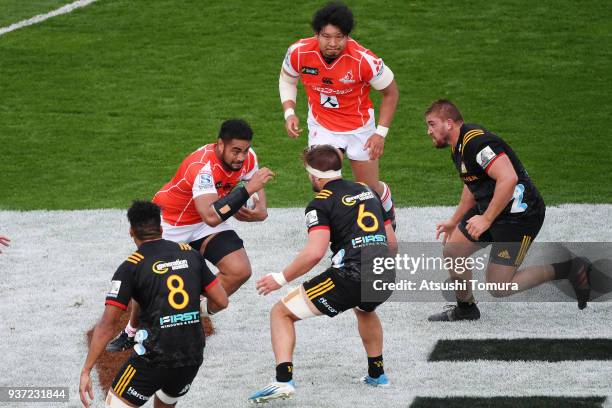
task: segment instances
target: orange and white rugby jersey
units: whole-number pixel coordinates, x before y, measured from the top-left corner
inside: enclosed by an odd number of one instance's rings
[[[283,67],[286,72],[295,77],[299,76],[307,93],[309,106],[309,115],[319,124],[332,132],[350,132],[363,127],[373,120],[373,105],[369,96],[370,84],[381,76],[385,68],[383,61],[370,51],[363,47],[353,39],[348,38],[346,47],[340,55],[330,64],[326,63],[321,53],[316,37],[302,39],[290,46],[284,60]]]
[[[257,157],[253,149],[249,149],[249,153],[241,169],[237,171],[229,171],[224,168],[220,160],[215,153],[216,144],[212,143],[201,147],[185,158],[172,179],[167,183],[155,194],[153,201],[162,208],[162,217],[165,222],[174,226],[180,226],[196,224],[203,222],[195,207],[194,198],[204,194],[217,194],[222,197],[229,193],[239,182],[249,180],[258,169]]]

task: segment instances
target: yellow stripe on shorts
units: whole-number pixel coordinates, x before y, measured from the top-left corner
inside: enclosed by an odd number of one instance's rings
[[[335,287],[334,283],[330,281],[330,283],[322,287],[316,291],[312,292],[308,295],[309,299],[311,300],[327,292]]]
[[[515,261],[515,266],[519,267],[522,263],[531,243],[531,237],[525,235],[522,242],[517,258]]]
[[[133,368],[131,372],[127,377],[123,386],[120,390],[119,396],[122,396],[123,393],[134,376],[136,372],[135,368],[134,370]]]
[[[330,281],[331,283],[331,278],[327,278],[327,279],[311,288],[305,291],[307,295],[317,290],[322,286],[328,284]]]
[[[126,377],[131,371],[134,368],[130,365],[128,365],[124,371],[122,375],[117,383],[114,388],[115,393],[117,393]]]

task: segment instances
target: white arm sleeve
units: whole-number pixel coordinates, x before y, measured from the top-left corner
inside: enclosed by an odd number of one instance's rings
[[[297,85],[300,77],[294,77],[286,73],[286,71],[282,68],[280,73],[279,80],[279,91],[281,103],[289,100],[295,102],[297,95]]]
[[[384,66],[383,71],[380,75],[376,76],[370,81],[370,85],[377,90],[382,90],[390,85],[394,78],[394,74],[388,66]]]

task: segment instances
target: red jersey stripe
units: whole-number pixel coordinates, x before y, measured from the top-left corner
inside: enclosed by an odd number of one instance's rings
[[[127,305],[125,305],[116,301],[110,300],[106,300],[105,305],[110,305],[115,306],[123,310],[127,310]]]

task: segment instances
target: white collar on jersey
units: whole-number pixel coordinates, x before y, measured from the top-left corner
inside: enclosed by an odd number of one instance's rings
[[[334,170],[322,171],[315,169],[308,165],[305,165],[307,172],[316,177],[319,178],[327,179],[340,177],[342,176],[341,171],[342,170]]]

